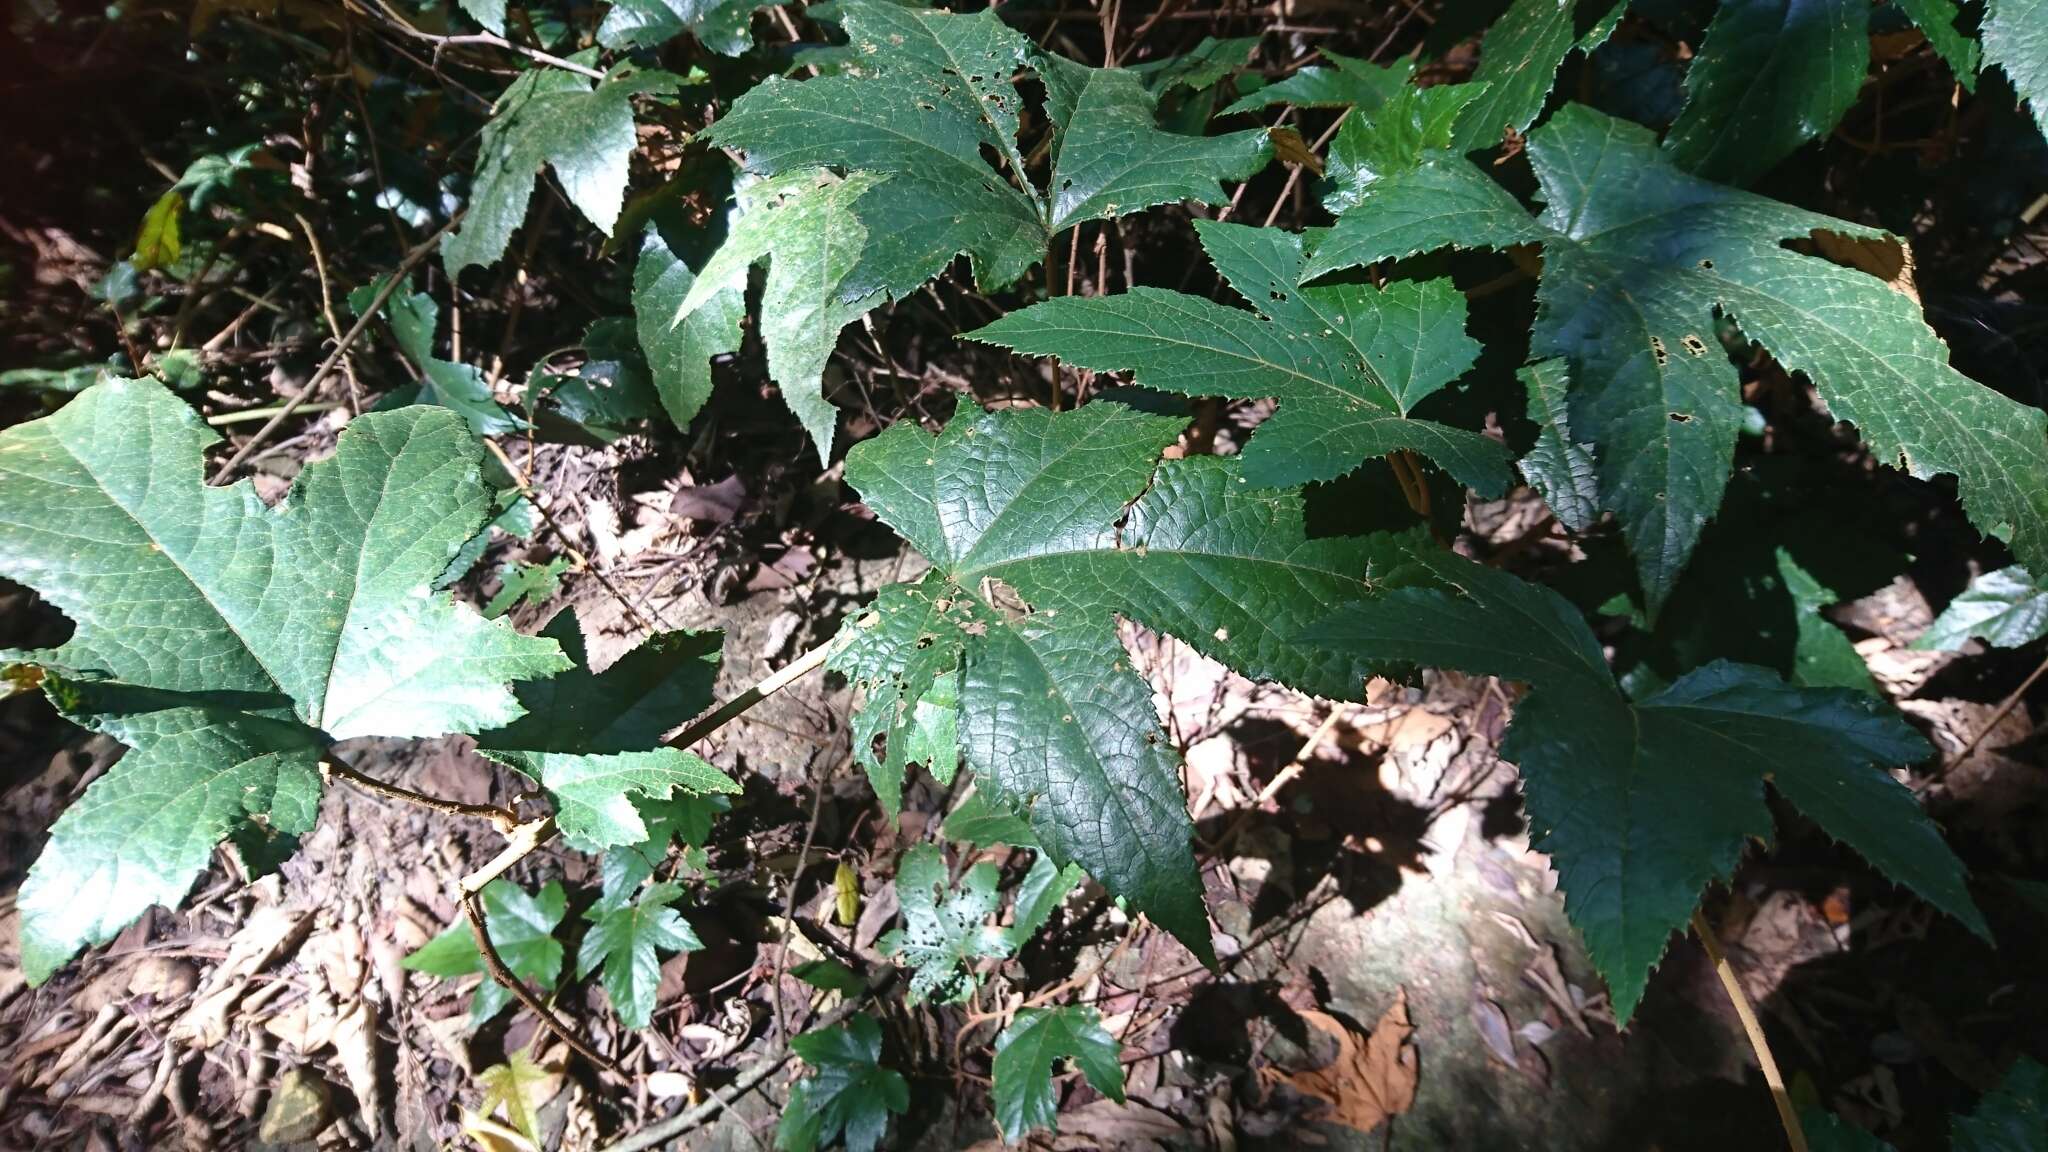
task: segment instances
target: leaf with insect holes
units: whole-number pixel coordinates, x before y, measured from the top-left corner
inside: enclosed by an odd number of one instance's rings
[[[1763,669],[1719,661],[1696,669],[1653,696],[1632,702],[1617,689],[1597,640],[1573,607],[1558,594],[1443,551],[1417,553],[1441,585],[1401,589],[1330,615],[1308,635],[1338,651],[1525,681],[1532,691],[1517,707],[1501,756],[1518,763],[1537,844],[1557,868],[1568,914],[1609,986],[1618,1018],[1626,1024],[1673,931],[1685,925],[1706,883],[1730,876],[1747,839],[1770,832],[1765,783],[1888,876],[1987,938],[1988,930],[1964,883],[1964,869],[1911,792],[1882,770],[1926,757],[1928,745],[1877,698],[1852,690],[1795,688]]]
[[[591,923],[578,952],[577,977],[582,980],[602,966],[602,983],[621,1024],[630,1029],[646,1028],[651,1019],[661,974],[659,952],[692,952],[704,946],[691,927],[672,906],[683,892],[675,883],[651,885],[630,902],[608,907],[594,907],[584,914]]]
[[[850,1152],[873,1152],[886,1132],[891,1114],[908,1111],[909,1089],[902,1075],[881,1065],[882,1041],[880,1028],[871,1016],[858,1013],[841,1026],[816,1029],[792,1038],[789,1048],[815,1072],[792,1086],[776,1132],[775,1145],[779,1152],[808,1152],[839,1137]]]
[[[1980,530],[2005,538],[2023,564],[2048,565],[2048,416],[1961,375],[1914,302],[1875,277],[1783,246],[1818,232],[1879,241],[1884,233],[1699,179],[1675,168],[1644,128],[1571,104],[1531,135],[1528,151],[1548,207],[1533,220],[1479,167],[1451,155],[1371,183],[1310,257],[1305,278],[1436,248],[1504,247],[1540,242],[1544,260],[1531,353],[1569,362],[1571,434],[1595,446],[1602,506],[1619,518],[1652,612],[1667,598],[1724,491],[1743,414],[1736,370],[1716,339],[1716,317],[1726,316],[1789,371],[1808,375],[1834,417],[1852,424],[1877,458],[1922,478],[1953,473],[1966,511]]]
[[[1120,1104],[1124,1101],[1124,1077],[1120,1045],[1106,1032],[1095,1009],[1086,1007],[1021,1008],[996,1041],[992,1069],[994,1110],[1005,1139],[1017,1143],[1032,1129],[1057,1129],[1057,1100],[1052,1081],[1053,1070],[1062,1060],[1070,1060],[1095,1089]]]
[[[1184,422],[1101,402],[1062,415],[1035,410],[959,414],[936,439],[906,420],[849,453],[846,476],[868,506],[930,560],[934,568],[917,582],[889,587],[843,631],[839,669],[868,688],[885,717],[860,722],[866,733],[902,734],[908,699],[931,700],[923,673],[960,669],[957,740],[980,793],[1022,816],[1055,865],[1077,864],[1206,958],[1209,939],[1176,761],[1158,725],[1150,687],[1132,669],[1115,631],[1119,617],[1172,635],[1241,672],[1335,698],[1356,693],[1373,666],[1294,640],[1309,621],[1398,577],[1399,543],[1306,538],[1300,494],[1245,484],[1239,462],[1213,457],[1160,461]]]
[[[931,999],[944,1003],[964,999],[977,984],[972,965],[977,958],[1008,956],[1013,948],[1005,931],[988,923],[999,905],[997,868],[986,861],[969,868],[956,887],[950,886],[943,849],[923,842],[904,853],[895,883],[904,924],[879,940],[878,948],[913,970],[909,993],[911,1004]]]
[[[281,831],[305,830],[318,789],[313,765],[327,741],[362,736],[424,737],[491,728],[521,714],[509,680],[550,675],[567,665],[554,640],[519,635],[430,589],[449,561],[489,514],[491,496],[481,479],[481,447],[452,413],[424,406],[362,415],[341,434],[332,458],[307,465],[277,509],[264,506],[249,483],[210,488],[203,483],[204,455],[217,438],[193,411],[153,380],[113,380],[87,389],[54,415],[0,431],[0,574],[34,589],[72,620],[75,632],[59,650],[17,658],[56,673],[47,686],[72,685],[69,707],[84,721],[133,745],[136,757],[94,784],[63,819],[21,890],[25,968],[37,982],[84,944],[103,942],[149,905],[182,899],[215,841],[252,821],[278,820]]]
[[[631,798],[666,799],[675,789],[689,794],[739,793],[740,785],[696,754],[662,745],[663,733],[709,706],[722,632],[660,632],[599,673],[589,669],[581,628],[573,612],[563,611],[543,630],[577,666],[550,680],[520,685],[516,692],[527,713],[511,725],[478,736],[478,752],[538,780],[555,799],[557,823],[566,842],[591,852],[644,841],[650,834]]]
[[[567,895],[560,883],[551,881],[536,894],[530,894],[507,879],[496,879],[480,893],[490,940],[508,970],[545,994],[555,988],[566,952],[553,933],[566,914]],[[491,977],[469,921],[464,917],[403,959],[403,967],[446,980],[483,973],[474,995],[470,1016],[472,1027],[485,1023],[513,1001],[513,993]]]
[[[822,167],[887,177],[852,204],[868,236],[859,263],[840,286],[841,298],[852,302],[882,291],[899,298],[937,274],[960,253],[968,254],[977,284],[989,292],[1013,282],[1044,257],[1052,239],[1083,220],[1106,219],[1185,199],[1221,203],[1221,180],[1245,179],[1270,159],[1270,145],[1261,129],[1205,139],[1163,131],[1155,120],[1157,97],[1135,71],[1091,68],[1040,54],[993,9],[967,16],[869,0],[848,0],[837,13],[848,37],[850,66],[802,82],[772,77],[740,97],[708,133],[716,144],[743,152],[749,170],[770,176]],[[1024,100],[1013,78],[1028,69],[1043,83],[1052,133],[1050,186],[1042,191],[1030,183],[1019,131]]]
[[[1870,6],[1867,0],[1723,0],[1685,76],[1686,102],[1663,142],[1674,163],[1703,177],[1739,184],[1749,184],[1807,141],[1828,134],[1853,103],[1868,71]]]
[[[1215,304],[1203,297],[1145,286],[1108,297],[1061,297],[1010,314],[968,335],[1025,354],[1054,356],[1071,364],[1102,371],[1131,370],[1137,385],[1184,394],[1279,398],[1278,412],[1259,427],[1242,452],[1242,476],[1254,486],[1282,487],[1344,475],[1366,460],[1400,451],[1419,451],[1483,495],[1498,496],[1511,479],[1505,447],[1474,432],[1410,416],[1413,406],[1443,388],[1472,365],[1480,346],[1464,333],[1465,299],[1447,280],[1396,283],[1380,288],[1355,283],[1298,287],[1305,263],[1300,236],[1279,230],[1197,221],[1199,239],[1220,274],[1257,312]]]
[[[636,94],[668,92],[677,85],[677,77],[627,64],[594,81],[565,69],[540,66],[518,77],[499,99],[483,132],[466,215],[458,229],[442,242],[442,258],[452,278],[470,266],[492,266],[502,257],[525,215],[540,168],[550,167],[570,202],[608,237],[621,213],[629,176],[629,163],[636,143],[632,99]],[[595,60],[594,50],[572,58],[586,67]]]

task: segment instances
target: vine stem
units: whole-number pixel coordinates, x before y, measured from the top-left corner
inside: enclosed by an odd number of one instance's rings
[[[487,819],[502,833],[511,835],[520,823],[516,814],[507,808],[458,802],[428,795],[375,779],[361,772],[330,750],[320,763],[321,775],[329,781],[340,779],[372,793],[448,814]]]
[[[1792,1152],[1807,1152],[1808,1147],[1801,1124],[1761,1026],[1731,964],[1720,948],[1714,932],[1698,908],[1692,912],[1691,925],[1712,963],[1726,993],[1737,1014],[1769,1087]]]

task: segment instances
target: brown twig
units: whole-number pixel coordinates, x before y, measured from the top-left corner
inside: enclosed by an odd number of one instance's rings
[[[616,1062],[598,1052],[539,1000],[506,965],[489,936],[480,893],[465,893],[463,903],[477,946],[491,977],[504,987],[546,1026],[573,1049],[600,1068],[624,1076],[623,1071]]]
[[[1719,946],[1712,929],[1699,910],[1695,908],[1690,923],[1708,955],[1748,1038],[1771,1092],[1792,1152],[1807,1152],[1807,1145],[1801,1124],[1768,1044],[1766,1037],[1734,970]]]
[[[372,793],[447,814],[488,820],[502,833],[510,836],[520,823],[517,814],[508,809],[490,805],[469,804],[427,795],[369,777],[353,767],[330,750],[320,764],[321,775],[328,781],[339,779]]]
[[[1959,763],[1970,758],[1992,732],[2017,706],[2036,682],[2048,673],[2048,659],[2044,659],[2020,685],[2004,699],[1989,721],[1984,724],[1959,755],[1955,758],[1954,763]]]
[[[442,237],[459,222],[464,213],[458,211],[447,223],[407,253],[398,266],[381,286],[355,323],[337,342],[334,348],[303,387],[280,408],[277,413],[223,463],[210,480],[212,485],[220,485],[303,404],[313,398],[318,388],[343,360],[354,343],[368,327],[385,302],[407,278],[414,267],[436,250]]]

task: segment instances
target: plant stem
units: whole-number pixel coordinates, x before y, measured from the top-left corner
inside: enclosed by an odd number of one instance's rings
[[[487,819],[501,831],[509,835],[519,823],[517,816],[508,809],[487,805],[477,805],[442,799],[383,782],[363,774],[330,750],[323,758],[320,767],[323,777],[329,780],[340,779],[372,793],[449,814]]]
[[[1710,959],[1748,1038],[1771,1092],[1792,1152],[1808,1152],[1802,1127],[1760,1024],[1732,966],[1721,950],[1711,927],[1696,908],[1691,916],[1691,925]]]
[[[1990,719],[1980,729],[1964,749],[1955,759],[1954,763],[1960,763],[1969,759],[1990,734],[2019,703],[2038,680],[2048,673],[2048,658],[2044,660],[2011,694],[2006,697]]]
[[[699,742],[738,716],[823,664],[838,646],[836,638],[810,650],[787,665],[691,724],[665,744],[670,747],[685,749]]]
[[[206,423],[211,426],[219,427],[275,417],[285,409],[284,404],[240,410],[206,417]],[[343,401],[321,401],[309,403],[299,403],[297,411],[310,413],[330,411],[347,406]]]
[[[506,988],[551,1031],[576,1051],[598,1067],[622,1076],[624,1072],[615,1062],[599,1053],[535,997],[518,976],[509,970],[489,936],[479,893],[465,893],[463,903],[477,946],[491,977]]]

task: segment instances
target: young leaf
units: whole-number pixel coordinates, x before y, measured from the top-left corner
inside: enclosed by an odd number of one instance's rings
[[[1044,256],[1051,239],[1082,220],[1114,217],[1183,198],[1220,202],[1221,180],[1246,178],[1271,156],[1263,130],[1205,139],[1165,133],[1154,122],[1156,97],[1132,71],[1090,68],[1034,54],[1029,40],[1002,23],[994,10],[963,16],[868,0],[853,0],[840,9],[846,34],[858,53],[859,67],[801,82],[771,78],[742,96],[709,133],[719,145],[744,151],[749,169],[769,176],[824,166],[889,178],[854,207],[868,235],[859,263],[839,288],[849,302],[883,291],[899,298],[935,275],[960,252],[968,254],[977,284],[986,292],[1010,284]],[[1022,100],[1011,76],[1027,66],[1045,83],[1055,136],[1050,193],[1042,194],[1025,180],[1026,159],[1017,138]],[[991,168],[982,149],[999,158],[1003,171]]]
[[[676,319],[697,278],[688,266],[665,245],[656,227],[647,228],[633,278],[633,302],[637,333],[660,402],[677,429],[687,429],[710,396],[712,386],[711,359],[735,353],[741,345],[744,310],[744,284],[719,292],[682,319]]]
[[[991,801],[985,793],[977,789],[969,794],[944,821],[942,832],[947,839],[965,841],[977,847],[985,847],[999,844],[1036,849],[1037,840],[1029,825],[1015,813]]]
[[[696,951],[704,946],[690,926],[671,906],[683,893],[679,886],[665,883],[650,886],[632,902],[613,907],[595,906],[584,915],[592,924],[578,951],[577,978],[585,979],[602,964],[604,986],[611,1004],[626,1029],[644,1029],[650,1022],[660,978],[659,950],[674,952]]]
[[[472,366],[439,359],[434,353],[438,320],[438,306],[430,294],[411,292],[402,287],[388,296],[382,310],[401,353],[420,371],[419,383],[401,387],[388,394],[380,407],[394,408],[414,404],[437,405],[458,413],[478,436],[502,435],[524,429],[525,423],[498,404],[481,372]],[[382,285],[373,282],[354,291],[347,298],[351,309],[361,316]]]
[[[1600,514],[1594,447],[1574,437],[1570,422],[1567,397],[1569,366],[1563,358],[1555,358],[1524,366],[1516,373],[1526,386],[1528,416],[1539,427],[1536,442],[1518,464],[1524,476],[1561,523],[1572,532],[1584,533],[1596,523]]]
[[[131,262],[136,271],[147,271],[162,268],[177,261],[182,251],[181,223],[186,201],[183,195],[175,188],[164,193],[146,213],[139,229]]]
[[[484,1091],[477,1112],[486,1118],[501,1107],[510,1126],[537,1149],[543,1146],[538,1114],[561,1089],[563,1078],[561,1070],[544,1067],[534,1061],[528,1050],[518,1050],[508,1054],[506,1063],[489,1067],[478,1073],[477,1079]]]
[[[822,377],[840,331],[881,301],[871,294],[853,298],[842,294],[842,284],[861,256],[868,233],[850,207],[879,180],[871,174],[855,173],[842,180],[818,170],[802,170],[756,184],[740,193],[742,210],[723,246],[708,260],[676,309],[675,326],[706,323],[698,318],[707,311],[716,317],[719,300],[731,301],[744,291],[750,265],[768,258],[769,271],[759,307],[769,369],[787,404],[814,441],[822,463],[829,463],[838,413],[822,393]]]
[[[1663,144],[1676,164],[1703,177],[1736,184],[1749,184],[1809,140],[1828,134],[1855,100],[1869,66],[1869,24],[1871,5],[1864,0],[1723,0],[1685,76],[1686,102]]]
[[[882,1032],[873,1018],[861,1013],[850,1018],[843,1026],[813,1030],[791,1039],[790,1048],[817,1072],[792,1087],[775,1135],[778,1152],[807,1152],[840,1137],[850,1152],[872,1152],[886,1132],[890,1114],[907,1111],[909,1104],[908,1085],[899,1073],[881,1066]]]
[[[628,797],[648,835],[638,842],[607,848],[600,861],[601,896],[595,907],[601,910],[619,906],[631,899],[634,892],[667,857],[672,845],[680,843],[688,849],[700,849],[708,838],[713,817],[731,807],[726,794],[693,795],[677,791],[664,800],[638,796]]]
[[[1979,529],[2006,537],[2022,563],[2048,566],[2048,416],[1960,375],[1912,301],[1874,277],[1782,246],[1817,231],[1878,240],[1883,233],[1697,179],[1674,169],[1642,128],[1572,104],[1531,135],[1529,153],[1549,206],[1538,222],[1477,167],[1451,156],[1371,183],[1309,260],[1305,277],[1434,248],[1542,244],[1544,270],[1531,352],[1540,357],[1565,356],[1571,364],[1571,428],[1597,445],[1602,504],[1616,513],[1636,555],[1638,574],[1653,610],[1667,597],[1724,489],[1742,416],[1735,368],[1719,350],[1713,323],[1723,313],[1788,369],[1810,376],[1834,417],[1853,424],[1879,460],[1904,466],[1916,477],[1955,473],[1966,510]]]
[[[560,578],[570,565],[567,557],[556,557],[546,564],[508,563],[500,568],[500,590],[484,605],[483,616],[494,619],[503,616],[521,603],[537,606],[553,598],[560,589]]]
[[[1857,651],[1847,635],[1820,611],[1838,601],[1838,595],[1797,564],[1789,552],[1780,547],[1776,556],[1779,575],[1793,602],[1797,632],[1794,649],[1791,682],[1804,687],[1837,687],[1854,689],[1875,696],[1881,695],[1863,658]]]
[[[1352,284],[1297,287],[1304,265],[1300,236],[1278,230],[1197,221],[1201,243],[1223,277],[1258,313],[1218,305],[1202,297],[1144,286],[1110,297],[1061,297],[1005,316],[969,336],[1026,354],[1051,356],[1102,372],[1133,369],[1135,384],[1184,394],[1279,398],[1279,410],[1252,435],[1241,457],[1244,478],[1253,485],[1279,487],[1338,477],[1367,460],[1401,450],[1420,450],[1481,494],[1499,495],[1511,478],[1505,448],[1476,433],[1408,416],[1413,406],[1469,369],[1480,347],[1464,333],[1465,301],[1448,280],[1394,283],[1382,289]]]
[[[1057,1101],[1052,1082],[1053,1065],[1070,1058],[1095,1089],[1118,1103],[1124,1102],[1124,1078],[1119,1045],[1103,1028],[1095,1008],[1063,1007],[1054,1009],[1022,1008],[996,1041],[993,1065],[993,1098],[997,1121],[1006,1140],[1018,1143],[1031,1129],[1057,1129]]]
[[[1326,163],[1324,205],[1332,214],[1341,214],[1356,204],[1363,187],[1384,175],[1417,168],[1427,156],[1452,147],[1456,120],[1488,87],[1483,82],[1402,88],[1369,116],[1357,112],[1344,119],[1329,149]]]
[[[661,744],[665,731],[709,706],[721,632],[668,632],[655,634],[600,673],[589,669],[582,634],[574,612],[560,612],[543,631],[575,664],[577,670],[550,680],[519,685],[518,697],[527,714],[508,726],[478,736],[478,752],[540,781],[556,799],[558,824],[566,841],[585,852],[641,842],[650,834],[628,794],[663,800],[678,788],[689,793],[737,793],[741,787],[700,756]]]
[[[566,913],[567,896],[560,883],[551,881],[536,894],[530,894],[508,880],[499,879],[484,888],[481,895],[489,937],[509,971],[547,993],[557,986],[565,950],[552,934]],[[473,1025],[483,1024],[512,1002],[512,992],[490,977],[466,916],[401,961],[407,969],[444,979],[483,973],[473,999],[470,1017]]]
[[[1243,673],[1333,697],[1353,693],[1373,666],[1293,639],[1327,609],[1371,593],[1403,561],[1390,541],[1308,540],[1299,494],[1244,484],[1237,462],[1210,456],[1160,463],[1183,421],[1097,403],[1060,416],[1037,410],[960,414],[936,439],[905,421],[849,453],[846,475],[871,509],[930,560],[934,569],[917,583],[886,588],[872,611],[848,622],[847,653],[865,653],[863,631],[891,637],[874,651],[913,652],[937,669],[961,667],[959,734],[962,752],[987,798],[1024,815],[1055,864],[1075,863],[1206,958],[1209,942],[1177,767],[1159,730],[1148,684],[1133,672],[1115,633],[1119,616],[1172,635]],[[854,657],[840,667],[862,683],[892,685],[878,694],[892,726],[900,727],[902,699],[929,697],[889,659]]]
[[[885,586],[865,616],[868,625],[848,628],[828,659],[828,668],[843,674],[864,693],[864,702],[853,722],[853,748],[886,812],[893,816],[899,812],[906,765],[917,760],[912,749],[928,752],[928,742],[917,735],[920,717],[943,706],[937,683],[942,673],[957,682],[959,646],[931,643],[929,637],[952,629],[938,601],[921,594],[913,584]],[[878,756],[873,745],[877,736],[883,737],[883,751]],[[927,695],[937,696],[928,706]],[[957,690],[950,695],[957,705]]]
[[[1590,52],[1605,35],[1597,24],[1587,43],[1581,46],[1573,29],[1578,0],[1516,0],[1487,31],[1480,46],[1480,63],[1471,80],[1487,87],[1459,116],[1454,134],[1456,151],[1467,152],[1490,148],[1501,142],[1508,133],[1524,133],[1540,114],[1564,60],[1576,46]],[[1592,0],[1609,5],[1608,19],[1616,18],[1627,0]]]
[[[964,999],[976,983],[971,963],[979,957],[1006,957],[1012,949],[1006,933],[988,923],[999,903],[996,887],[1000,875],[994,865],[984,862],[967,869],[957,889],[949,889],[944,852],[936,845],[920,842],[903,855],[895,883],[904,923],[878,941],[881,951],[913,969],[909,995],[913,1005],[931,997],[943,1003]]]
[[[2048,0],[1988,0],[1981,34],[1984,60],[2004,70],[2020,99],[2027,104],[2044,134],[2048,134]]]
[[[1913,646],[1921,650],[1956,651],[1970,638],[1980,639],[1995,647],[2015,648],[2048,635],[2048,588],[2044,588],[2023,566],[2012,566],[1977,576],[1947,607]]]
[[[1501,755],[1518,763],[1538,845],[1554,859],[1570,916],[1609,985],[1619,1020],[1629,1018],[1672,932],[1685,924],[1707,882],[1730,875],[1747,839],[1769,833],[1765,781],[1821,826],[1891,877],[1983,936],[1989,932],[1964,883],[1964,870],[1911,793],[1880,768],[1921,759],[1929,750],[1916,733],[1867,694],[1837,689],[1796,689],[1761,668],[1718,662],[1695,670],[1654,696],[1632,703],[1616,688],[1597,640],[1567,600],[1546,589],[1442,552],[1419,557],[1449,589],[1406,588],[1340,611],[1315,631],[1318,642],[1356,653],[1526,681],[1533,691],[1519,704]]]
[[[442,243],[443,260],[452,278],[469,266],[491,266],[501,257],[525,215],[539,168],[551,166],[567,197],[589,221],[609,236],[622,208],[635,141],[632,98],[636,94],[671,90],[676,78],[661,72],[627,66],[616,69],[594,84],[576,73],[554,68],[537,68],[517,78],[496,104],[492,118],[483,131],[468,213],[459,229]]]
[[[65,646],[32,658],[76,690],[68,707],[84,721],[134,745],[139,759],[97,782],[63,821],[22,889],[27,967],[38,981],[83,944],[104,941],[147,905],[180,899],[216,841],[288,796],[295,806],[276,813],[282,830],[306,830],[317,791],[311,769],[327,740],[366,735],[431,736],[503,724],[521,711],[506,681],[550,674],[567,665],[551,639],[522,637],[429,589],[452,555],[483,522],[491,499],[479,476],[481,450],[453,414],[428,407],[363,415],[342,434],[333,458],[306,466],[280,508],[266,509],[248,484],[207,488],[200,473],[214,432],[154,380],[96,384],[55,414],[0,433],[0,573],[36,589],[77,626]],[[124,821],[153,806],[145,836]],[[103,904],[80,900],[85,892],[104,892]]]

